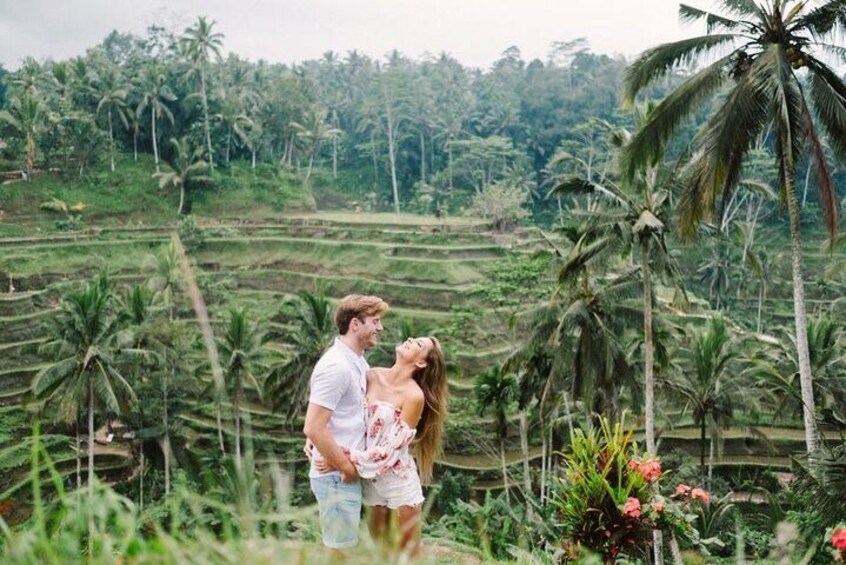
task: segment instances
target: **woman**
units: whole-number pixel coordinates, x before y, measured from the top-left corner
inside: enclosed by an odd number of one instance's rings
[[[420,548],[420,517],[423,500],[421,481],[430,481],[435,458],[440,448],[447,405],[447,386],[445,362],[440,344],[435,337],[410,338],[395,348],[395,364],[389,368],[371,368],[367,376],[366,411],[367,449],[362,451],[353,450],[347,453],[363,481],[363,503],[371,508],[370,532],[373,536],[384,541],[387,536],[392,512],[397,511],[400,531],[400,549],[415,555]]]

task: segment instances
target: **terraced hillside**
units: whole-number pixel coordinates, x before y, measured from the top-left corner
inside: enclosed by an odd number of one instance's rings
[[[392,305],[385,342],[390,343],[404,322],[419,332],[435,331],[442,336],[453,366],[449,380],[454,406],[448,429],[447,450],[437,469],[473,473],[478,489],[498,488],[503,483],[492,419],[476,417],[472,400],[474,375],[506,357],[513,347],[505,330],[510,310],[494,307],[480,290],[518,254],[544,249],[548,245],[538,232],[527,229],[507,238],[488,232],[482,222],[466,220],[447,223],[414,216],[302,214],[255,221],[201,222],[191,237],[188,255],[216,329],[230,306],[243,306],[270,329],[285,330],[286,320],[279,314],[282,303],[300,290],[322,291],[334,300],[349,292],[379,293]],[[62,292],[105,268],[118,283],[133,284],[147,280],[154,270],[152,256],[169,240],[174,227],[134,225],[95,228],[79,233],[7,238],[2,241],[5,252],[0,267],[0,417],[0,450],[30,434],[31,414],[40,407],[28,397],[31,379],[49,361],[38,351],[44,340],[44,326],[58,306]],[[728,475],[759,468],[787,469],[791,454],[802,449],[801,432],[787,428],[772,428],[770,441],[754,440],[742,431],[729,432],[716,470]],[[287,422],[253,391],[248,391],[248,402],[242,408],[248,420],[248,438],[262,461],[271,455],[291,464],[302,462],[300,424]],[[188,446],[216,444],[216,408],[211,401],[193,397],[179,417]],[[115,482],[136,476],[138,463],[132,441],[117,446],[97,444],[95,462],[100,474]],[[50,424],[45,431],[57,449],[57,467],[67,477],[74,475],[77,452],[84,456],[84,444],[76,451],[73,426]],[[698,458],[698,430],[677,426],[661,435],[661,453],[678,449]],[[25,477],[23,457],[4,462],[8,469],[0,480],[0,493]],[[676,323],[698,325],[710,316],[708,304],[701,300],[692,311],[675,313]],[[180,293],[176,298],[175,323],[196,327],[189,301]],[[507,463],[517,471],[522,458],[515,420],[508,442]],[[782,306],[790,299],[774,288],[767,305]],[[658,289],[659,301],[668,305],[667,289]],[[235,426],[224,423],[223,434],[232,437]],[[519,309],[529,313],[536,304],[527,300]],[[539,448],[530,446],[530,459],[540,458]],[[287,346],[281,342],[270,345],[284,354]],[[192,362],[200,366],[204,358],[199,350]],[[812,255],[813,269],[823,260]],[[825,300],[812,291],[812,300]]]
[[[303,215],[279,217],[263,222],[200,223],[188,247],[195,274],[216,328],[230,306],[241,306],[272,329],[285,326],[279,314],[281,304],[298,291],[325,292],[332,300],[351,292],[375,293],[385,298],[393,307],[386,319],[386,343],[397,337],[400,324],[442,335],[452,364],[451,389],[455,398],[471,397],[474,374],[502,359],[511,351],[503,321],[508,313],[494,308],[478,291],[495,271],[507,263],[512,253],[541,249],[546,246],[539,234],[528,229],[504,240],[478,221],[456,220],[446,223],[427,218],[368,215],[345,217]],[[40,406],[28,397],[32,377],[50,360],[38,351],[45,340],[45,325],[57,310],[62,292],[104,270],[120,285],[141,283],[153,275],[153,255],[169,240],[172,226],[136,226],[92,228],[82,233],[7,238],[2,241],[5,252],[0,268],[0,281],[4,281],[0,298],[0,407],[3,411],[0,450],[29,435],[32,415]],[[287,423],[253,392],[248,392],[249,438],[259,454],[278,454],[291,463],[302,459],[300,425]],[[192,399],[180,417],[190,444],[215,442],[217,410],[208,400]],[[97,471],[117,481],[133,476],[137,466],[131,442],[119,446],[98,444],[94,451]],[[69,478],[75,473],[76,454],[84,455],[85,442],[76,450],[73,426],[53,423],[45,430],[52,441],[63,446],[57,454],[58,469]],[[23,458],[11,462],[0,483],[0,492],[17,485],[25,475]],[[176,297],[175,322],[194,327],[194,312],[182,294]],[[461,416],[462,425],[475,428],[480,438],[494,431],[491,422],[468,414]],[[224,424],[224,434],[232,435],[234,426]],[[273,347],[284,352],[285,343],[273,343]],[[482,449],[469,443],[461,451]],[[198,351],[196,365],[202,364],[202,354]],[[526,304],[520,309],[531,310],[533,304]],[[451,453],[443,463],[450,464]]]

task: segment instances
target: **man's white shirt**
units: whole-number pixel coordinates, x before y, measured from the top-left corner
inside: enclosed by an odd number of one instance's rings
[[[309,402],[333,411],[333,416],[329,419],[328,429],[337,444],[342,448],[362,450],[365,446],[365,403],[367,363],[363,355],[358,355],[337,337],[334,342],[318,361],[311,375]],[[313,456],[309,476],[316,477],[338,474],[338,470],[321,473],[316,470]],[[319,453],[315,447],[315,455],[319,458]]]

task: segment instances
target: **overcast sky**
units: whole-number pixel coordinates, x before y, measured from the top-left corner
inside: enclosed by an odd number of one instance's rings
[[[224,53],[232,52],[254,61],[260,59],[288,64],[318,58],[329,49],[343,54],[352,49],[380,58],[394,47],[412,58],[446,51],[466,65],[487,69],[507,47],[518,46],[525,60],[545,59],[553,42],[586,37],[593,52],[631,56],[659,43],[679,39],[697,31],[679,23],[677,15],[679,0],[251,0],[93,0],[0,0],[0,63],[8,70],[16,69],[24,57],[66,59],[100,43],[114,29],[143,36],[148,25],[158,23],[180,31],[202,14],[216,21],[215,30],[224,34]],[[711,0],[694,1],[690,3],[706,9],[711,6]]]

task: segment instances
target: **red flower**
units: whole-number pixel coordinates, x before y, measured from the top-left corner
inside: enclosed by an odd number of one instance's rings
[[[656,512],[660,513],[664,511],[665,507],[665,503],[662,501],[653,501],[652,506]]]
[[[623,507],[623,514],[632,518],[638,518],[640,515],[641,504],[638,498],[633,497],[629,497],[627,501]]]
[[[661,470],[660,461],[656,459],[651,459],[638,465],[638,469],[640,473],[647,482],[651,482],[661,477]]]
[[[831,542],[835,549],[842,550],[840,551],[846,550],[846,528],[840,527],[833,531],[831,538]]]
[[[690,497],[694,500],[699,499],[703,501],[701,502],[708,503],[709,501],[709,496],[707,492],[703,489],[699,488],[694,488],[690,493]]]
[[[681,497],[686,496],[691,493],[691,487],[685,484],[679,484],[675,490],[674,495]]]

